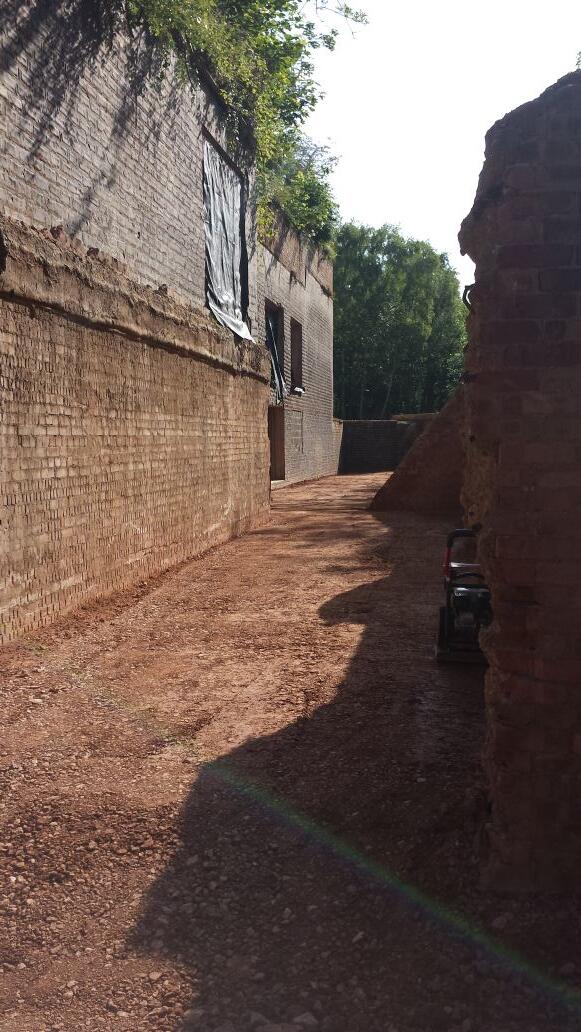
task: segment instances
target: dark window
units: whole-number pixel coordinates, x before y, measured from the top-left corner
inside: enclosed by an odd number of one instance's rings
[[[280,402],[288,393],[284,378],[284,311],[282,307],[275,305],[270,301],[266,301],[265,306],[266,341],[271,356],[271,385],[276,394]]]
[[[302,326],[298,321],[291,319],[291,390],[298,387],[303,388],[303,349]]]
[[[245,193],[241,176],[210,140],[204,139],[203,189],[206,263],[206,290],[207,304],[219,322],[226,326],[239,336],[251,338],[247,323],[248,291],[248,266],[245,227]]]

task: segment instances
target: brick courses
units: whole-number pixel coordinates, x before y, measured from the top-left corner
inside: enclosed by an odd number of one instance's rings
[[[1,499],[0,642],[51,622],[57,615],[89,598],[127,586],[265,521],[269,509],[267,410],[269,374],[267,355],[261,346],[237,343],[202,310],[182,305],[161,292],[135,285],[114,261],[87,255],[61,234],[58,240],[3,219],[0,224],[6,266],[0,277]]]
[[[391,420],[347,420],[343,421],[339,468],[340,474],[351,474],[390,471],[396,468],[421,431],[420,426],[409,420],[389,419]]]
[[[476,261],[476,284],[471,294],[470,343],[466,364],[471,379],[466,388],[467,452],[464,504],[471,524],[481,524],[480,555],[492,590],[495,621],[483,644],[490,663],[486,685],[489,730],[485,757],[491,791],[489,880],[498,887],[559,889],[579,885],[581,853],[581,635],[581,524],[579,520],[581,440],[581,73],[574,73],[559,81],[538,99],[515,110],[491,128],[486,140],[486,157],[473,209],[461,228],[461,247]]]

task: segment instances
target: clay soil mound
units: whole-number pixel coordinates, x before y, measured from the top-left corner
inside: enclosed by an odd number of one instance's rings
[[[463,403],[463,390],[459,387],[446,405],[417,440],[402,462],[374,498],[370,508],[375,511],[405,510],[429,515],[453,517],[456,522],[460,516],[460,496],[464,459],[462,441]]]

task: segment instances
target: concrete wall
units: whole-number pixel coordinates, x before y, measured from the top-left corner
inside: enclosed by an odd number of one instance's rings
[[[0,275],[0,449],[1,455],[0,642],[46,624],[67,609],[97,595],[125,587],[266,520],[269,509],[267,415],[269,368],[264,347],[236,342],[201,310],[176,304],[162,292],[135,286],[111,261],[87,256],[62,236],[58,240],[0,219],[5,268]]]
[[[489,877],[496,886],[526,889],[578,887],[581,878],[581,524],[579,517],[581,496],[581,73],[572,73],[535,100],[506,116],[487,133],[486,158],[473,208],[461,231],[461,245],[476,263],[476,286],[472,289],[466,397],[467,470],[463,498],[469,521],[481,525],[480,554],[493,596],[494,624],[483,643],[490,663],[486,686],[489,727],[486,754],[492,801]]]
[[[205,304],[204,229],[202,218],[202,181],[203,133],[208,132],[225,149],[224,112],[214,95],[201,86],[194,91],[160,76],[154,57],[144,46],[137,52],[109,13],[113,6],[101,0],[74,0],[70,3],[4,0],[0,30],[0,117],[3,129],[0,145],[0,212],[31,225],[48,227],[61,224],[69,235],[126,263],[135,279],[154,286],[169,284],[187,301]],[[256,270],[255,229],[251,218],[248,225],[250,319],[256,326]],[[247,155],[233,156],[240,163]]]
[[[259,246],[259,289],[262,311],[265,299],[283,308],[284,317],[284,341],[282,361],[287,385],[291,383],[291,319],[298,321],[303,329],[303,385],[306,393],[301,397],[288,397],[284,403],[285,454],[285,481],[294,482],[337,473],[339,442],[333,419],[333,325],[332,266],[287,227],[282,226],[274,238]]]

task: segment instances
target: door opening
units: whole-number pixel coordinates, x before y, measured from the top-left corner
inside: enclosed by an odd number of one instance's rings
[[[280,406],[268,406],[268,433],[270,445],[270,477],[271,481],[280,480],[284,480],[285,476],[285,456],[284,433],[284,407]]]

